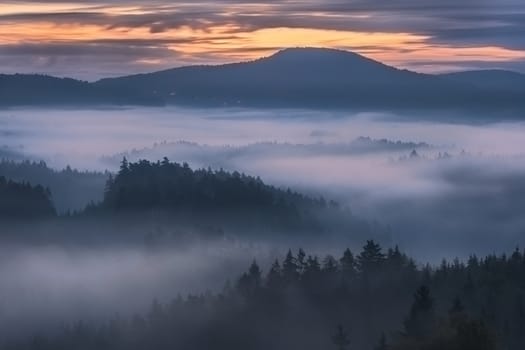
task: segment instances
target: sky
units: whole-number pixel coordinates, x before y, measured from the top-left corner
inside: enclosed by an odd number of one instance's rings
[[[192,64],[217,64],[249,60],[269,55],[282,48],[313,46],[351,50],[388,64],[417,71],[434,73],[460,70],[496,68],[525,72],[525,1],[519,0],[271,0],[262,1],[228,0],[204,1],[154,0],[142,1],[114,0],[38,1],[0,1],[0,73],[41,73],[59,76],[68,76],[86,80],[151,71]]]

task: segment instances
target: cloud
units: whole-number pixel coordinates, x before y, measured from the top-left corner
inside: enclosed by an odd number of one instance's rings
[[[278,28],[312,29],[331,32],[336,38],[338,33],[375,33],[408,34],[425,40],[398,44],[399,50],[395,58],[389,59],[389,46],[374,45],[373,50],[360,50],[359,46],[346,45],[328,35],[318,38],[304,36],[312,46],[329,46],[354,50],[384,59],[389,63],[411,68],[432,67],[429,55],[422,60],[427,64],[412,64],[401,57],[403,49],[432,51],[444,47],[457,49],[454,55],[459,56],[462,48],[478,48],[485,51],[485,57],[469,61],[498,62],[502,59],[492,60],[493,52],[487,48],[497,48],[509,55],[508,61],[516,61],[511,51],[525,51],[525,4],[517,0],[503,0],[496,3],[483,0],[467,0],[460,2],[449,0],[395,0],[386,2],[375,0],[306,0],[289,2],[275,1],[250,1],[228,0],[190,2],[186,1],[138,1],[110,0],[82,1],[42,1],[8,2],[0,7],[0,30],[7,34],[0,35],[0,44],[23,45],[28,43],[48,45],[47,41],[63,42],[69,46],[73,40],[81,45],[88,41],[87,49],[98,50],[88,42],[95,36],[97,40],[113,40],[113,46],[127,46],[125,39],[148,42],[162,53],[157,58],[145,57],[142,62],[157,62],[156,69],[185,64],[191,56],[197,62],[218,63],[252,57],[256,51],[270,53],[266,44],[249,40],[261,31]],[[176,55],[166,62],[163,49],[185,52],[186,61]],[[455,65],[448,61],[447,67],[467,67],[462,61]],[[17,62],[3,59],[3,63],[10,67]],[[113,75],[120,73],[122,67],[114,66]],[[521,70],[521,63],[508,66]],[[153,68],[146,63],[140,71]],[[94,75],[98,67],[94,65],[90,69]],[[294,47],[292,39],[287,45]],[[60,56],[51,52],[47,56]],[[201,40],[209,40],[205,46]],[[77,33],[72,28],[80,28]]]

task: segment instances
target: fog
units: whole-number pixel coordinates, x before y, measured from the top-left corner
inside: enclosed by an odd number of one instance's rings
[[[90,169],[106,169],[96,161],[101,156],[147,147],[163,141],[186,141],[215,146],[227,145],[239,146],[261,142],[275,142],[300,144],[349,142],[361,136],[367,136],[376,139],[385,139],[428,143],[441,146],[454,146],[459,149],[492,154],[520,154],[525,142],[522,136],[525,124],[520,122],[498,122],[479,125],[442,122],[438,120],[450,120],[455,114],[451,112],[434,116],[432,121],[415,113],[406,117],[385,113],[326,112],[293,110],[196,109],[171,108],[148,108],[85,110],[68,110],[16,109],[0,111],[0,132],[2,136],[1,146],[7,147],[30,156],[44,159],[57,168],[68,164],[74,167]],[[470,120],[465,117],[459,120]]]
[[[170,107],[162,109],[39,110],[17,109],[0,111],[0,156],[12,159],[44,160],[52,167],[62,169],[68,165],[83,170],[103,170],[116,171],[123,156],[132,161],[140,159],[159,160],[166,156],[172,161],[188,162],[190,166],[242,171],[261,178],[267,183],[334,200],[350,207],[354,214],[390,228],[391,236],[387,244],[399,244],[402,249],[422,262],[438,262],[441,258],[509,251],[518,245],[525,246],[525,218],[522,212],[525,202],[525,123],[497,121],[480,124],[468,123],[469,116],[463,116],[462,122],[451,122],[453,114],[420,117],[415,113],[405,116],[382,113],[323,112],[298,110],[188,109]],[[20,329],[17,325],[35,323],[38,329],[49,317],[55,320],[97,317],[102,315],[143,310],[155,296],[165,300],[177,294],[221,289],[226,278],[234,278],[254,257],[266,263],[274,256],[285,253],[286,247],[268,242],[256,247],[245,241],[234,246],[207,243],[174,250],[151,251],[135,247],[65,247],[60,245],[32,246],[17,245],[0,251],[0,273],[3,282],[0,291],[0,321]],[[304,247],[304,242],[297,242],[292,248]],[[331,250],[324,246],[318,253],[323,254]]]
[[[162,109],[132,108],[89,110],[4,110],[0,112],[0,129],[3,147],[31,159],[42,159],[55,168],[62,168],[68,165],[79,169],[116,171],[123,156],[132,161],[142,159],[159,160],[166,156],[172,161],[187,162],[193,167],[208,167],[242,171],[262,178],[265,182],[336,200],[350,207],[354,213],[392,227],[393,239],[422,259],[471,253],[486,253],[522,243],[524,227],[521,218],[519,197],[524,173],[525,123],[500,121],[480,124],[469,123],[475,116],[456,117],[462,122],[439,122],[453,120],[456,114],[444,112],[438,115],[412,113],[406,116],[382,113],[323,112],[304,110],[188,109],[171,107]],[[512,239],[500,240],[501,235],[508,235]],[[409,157],[414,149],[417,157]],[[506,215],[494,215],[496,210]]]
[[[2,278],[0,289],[0,323],[4,333],[16,335],[31,331],[37,333],[56,330],[63,324],[81,319],[85,321],[104,320],[119,315],[125,317],[141,312],[146,312],[154,297],[167,304],[179,294],[183,296],[190,293],[199,295],[208,291],[216,292],[223,289],[228,275],[236,276],[251,262],[254,256],[259,256],[264,264],[270,251],[259,246],[228,245],[208,242],[207,246],[201,245],[177,249],[161,249],[153,250],[138,246],[115,247],[68,247],[53,245],[40,246],[24,245],[4,245],[0,253],[0,274]]]

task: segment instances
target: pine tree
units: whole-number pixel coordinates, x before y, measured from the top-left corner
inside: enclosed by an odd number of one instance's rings
[[[344,251],[343,256],[340,260],[341,270],[342,271],[344,276],[352,276],[355,272],[355,263],[356,265],[355,259],[351,251],[348,248]]]
[[[331,255],[327,255],[324,260],[323,263],[323,271],[327,273],[333,273],[337,272],[338,268],[338,265],[336,259]]]
[[[249,269],[249,276],[251,280],[253,288],[257,289],[258,288],[260,287],[261,283],[261,277],[262,273],[258,265],[254,259]]]
[[[306,259],[305,261],[306,255],[303,249],[299,249],[296,261],[297,261],[298,271],[300,274],[304,273],[304,272],[306,268]]]
[[[121,160],[119,175],[124,175],[128,173],[129,171],[129,164],[126,157],[123,157],[122,162]]]
[[[286,283],[292,283],[298,280],[298,267],[295,259],[290,249],[288,252],[284,261],[283,262],[283,266],[282,270],[283,274],[283,277]]]
[[[381,246],[373,240],[368,240],[366,244],[363,248],[363,250],[357,258],[358,264],[361,271],[366,274],[377,270],[380,268],[385,259]]]
[[[427,337],[432,333],[434,325],[434,302],[430,294],[429,288],[425,286],[421,286],[416,292],[414,296],[414,301],[411,307],[409,317],[404,321],[406,335],[417,339],[421,339]]]
[[[273,290],[275,290],[279,289],[282,285],[283,280],[282,275],[282,270],[278,260],[276,259],[272,265],[267,275],[266,279],[266,283],[267,287]]]

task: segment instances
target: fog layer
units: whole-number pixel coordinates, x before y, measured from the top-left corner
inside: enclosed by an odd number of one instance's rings
[[[5,149],[13,149],[31,159],[43,159],[53,167],[62,168],[68,165],[79,169],[116,171],[123,156],[132,161],[140,159],[159,160],[166,156],[172,161],[187,162],[194,167],[208,167],[242,171],[262,178],[268,183],[334,199],[350,206],[354,213],[392,227],[393,238],[412,254],[425,258],[452,254],[485,253],[522,243],[524,228],[520,212],[525,164],[523,156],[525,124],[520,122],[497,122],[478,124],[459,122],[439,122],[453,120],[475,120],[476,116],[459,116],[451,112],[438,115],[412,114],[406,116],[382,113],[323,112],[295,110],[197,109],[168,108],[162,109],[123,109],[104,110],[5,110],[0,112],[0,129]]]
[[[164,157],[177,162],[188,162],[190,166],[241,171],[262,178],[266,183],[336,200],[350,207],[354,214],[390,228],[389,244],[398,244],[408,253],[423,262],[437,262],[440,258],[508,251],[525,243],[525,218],[523,214],[525,191],[525,123],[501,121],[481,124],[443,122],[453,119],[453,115],[410,117],[381,113],[322,112],[291,110],[245,110],[237,109],[207,110],[168,108],[162,109],[62,110],[0,110],[0,154],[2,158],[44,160],[51,167],[62,169],[68,165],[83,170],[116,171],[122,158],[160,160]],[[223,246],[208,243],[175,250],[149,251],[134,247],[85,248],[56,246],[34,247],[19,245],[0,251],[0,274],[4,282],[0,292],[0,321],[14,326],[31,323],[42,325],[49,316],[55,320],[93,317],[110,313],[142,310],[155,295],[164,300],[179,292],[203,292],[206,288],[221,289],[224,279],[237,275],[237,269],[254,256],[267,262],[275,249],[281,256],[286,247],[265,242],[264,250],[247,245]],[[99,193],[91,198],[100,198],[105,188],[99,183]],[[304,242],[296,242],[291,248],[304,247]],[[331,249],[328,244],[322,248],[321,255]],[[462,120],[473,120],[475,116],[463,116]]]

